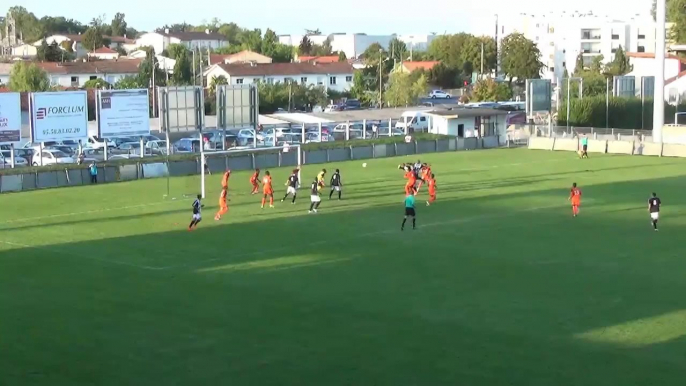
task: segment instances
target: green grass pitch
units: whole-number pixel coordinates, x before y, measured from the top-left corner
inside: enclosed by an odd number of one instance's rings
[[[421,155],[438,177],[438,202],[427,208],[425,187],[418,198],[418,230],[400,233],[404,181],[397,165],[417,158],[396,158],[304,166],[302,191],[296,205],[280,202],[289,169],[273,169],[276,209],[259,209],[259,196],[249,196],[248,172],[234,172],[230,181],[230,212],[221,222],[215,222],[220,174],[209,177],[204,220],[195,233],[186,230],[191,214],[189,200],[164,200],[166,179],[2,195],[0,221],[0,385],[322,385],[520,385],[524,386],[601,385],[684,385],[686,366],[686,160],[627,156],[596,156],[580,161],[574,153],[540,152],[516,149]],[[345,183],[343,201],[328,201],[328,189],[318,214],[308,215],[308,184],[321,167],[340,168]],[[646,201],[654,190],[664,202],[660,232],[652,231]],[[577,182],[585,195],[580,217],[573,219],[567,199],[571,182]],[[198,177],[172,179],[171,194],[198,190]]]

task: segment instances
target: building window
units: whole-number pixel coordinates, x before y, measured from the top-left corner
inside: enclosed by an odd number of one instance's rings
[[[301,80],[300,80],[302,84],[308,83],[307,82],[307,77],[301,77]]]
[[[638,46],[637,48],[637,52],[645,52],[645,47],[643,46]]]
[[[243,84],[244,80],[245,79],[239,78],[236,79],[236,84]]]
[[[267,84],[274,84],[274,78],[267,78]]]
[[[256,79],[253,79],[253,82],[254,84],[258,84],[262,81],[258,78],[254,78]]]
[[[554,46],[555,44],[555,43],[551,41],[549,44],[550,46]]]
[[[550,67],[550,71],[553,72],[555,71],[555,68],[554,67]]]
[[[566,68],[566,62],[563,62],[562,64],[563,68]]]
[[[638,35],[638,39],[645,39],[645,34],[643,34],[639,33]]]
[[[566,49],[563,49],[563,54],[567,53],[566,52]]]
[[[332,85],[336,85],[336,78],[335,76],[331,76],[329,80],[329,84]]]
[[[616,53],[617,49],[618,48],[613,47],[611,50],[611,52],[612,54]]]
[[[284,79],[284,83],[287,84],[295,83],[293,82],[295,81],[291,78],[288,77]]]
[[[554,27],[550,27],[549,29],[549,33],[551,33],[551,34],[555,32]]]
[[[89,78],[90,80],[94,80],[97,79],[97,76],[90,76]]]
[[[617,34],[612,34],[612,40],[617,40],[619,39],[619,35]]]
[[[78,86],[79,84],[79,78],[75,76],[72,76],[71,79],[71,85],[74,86]]]
[[[346,82],[352,82],[353,80],[353,76],[346,76]]]

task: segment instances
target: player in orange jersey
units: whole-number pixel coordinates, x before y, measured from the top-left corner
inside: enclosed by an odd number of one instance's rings
[[[250,182],[252,186],[252,190],[251,194],[257,194],[259,190],[259,182],[260,168],[256,169],[255,170],[254,174],[250,177]]]
[[[429,196],[429,200],[426,202],[427,206],[428,206],[434,202],[435,202],[436,198],[436,187],[437,189],[436,183],[435,176],[436,175],[432,174],[428,176],[427,180]]]
[[[410,171],[406,171],[404,178],[408,180],[405,186],[405,191],[406,195],[412,194],[416,194],[415,186],[416,182],[416,175],[414,171],[412,170],[408,170]]]
[[[569,200],[570,202],[571,200],[573,215],[575,218],[579,213],[579,208],[581,204],[581,198],[582,194],[580,189],[578,188],[576,183],[573,183],[570,193]]]
[[[423,163],[419,173],[416,191],[418,193],[421,187],[424,183],[428,183],[428,181],[431,177],[431,169],[429,165],[425,163]]]
[[[262,181],[263,185],[263,197],[261,206],[263,209],[268,196],[269,198],[270,208],[274,208],[274,201],[273,194],[272,179],[270,175],[269,171],[266,171]]]
[[[228,191],[227,187],[223,187],[221,193],[220,192],[219,204],[220,210],[216,213],[215,218],[216,222],[217,221],[221,219],[222,215],[226,214],[228,212],[228,208],[227,199]]]
[[[223,175],[221,183],[222,189],[227,189],[228,187],[228,182],[231,172],[232,171],[228,170]]]

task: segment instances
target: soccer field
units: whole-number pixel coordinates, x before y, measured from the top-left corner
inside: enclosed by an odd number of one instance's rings
[[[276,209],[260,209],[260,196],[250,196],[249,172],[234,172],[230,179],[228,216],[215,222],[221,175],[209,176],[203,221],[195,232],[186,231],[191,215],[191,200],[164,200],[167,180],[161,179],[0,195],[0,385],[324,385],[519,385],[523,386],[600,385],[683,385],[686,368],[686,159],[595,155],[580,161],[574,153],[508,149],[421,155],[422,161],[431,163],[438,185],[438,202],[426,208],[426,188],[418,194],[417,229],[401,231],[404,180],[397,164],[417,158],[396,158],[362,161],[304,166],[302,191],[296,204],[280,203],[289,169],[273,169]],[[308,214],[310,181],[323,166],[331,173],[340,167],[344,185],[343,201],[328,200],[328,187],[318,214]],[[646,202],[654,190],[664,202],[659,233],[652,230]],[[573,219],[567,198],[572,181],[584,191],[580,216]],[[199,177],[173,178],[171,191],[199,190]]]

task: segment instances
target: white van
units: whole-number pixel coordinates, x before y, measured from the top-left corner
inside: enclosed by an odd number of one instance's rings
[[[407,121],[408,129],[411,129],[415,131],[428,131],[429,125],[429,119],[425,111],[405,111],[401,116],[399,121],[395,124],[395,128],[405,130],[405,121]]]
[[[105,143],[107,143],[107,147],[110,148],[115,148],[116,146],[115,142],[101,138],[97,137],[98,136],[89,135],[86,147],[92,148],[95,149],[100,149],[105,147]]]

